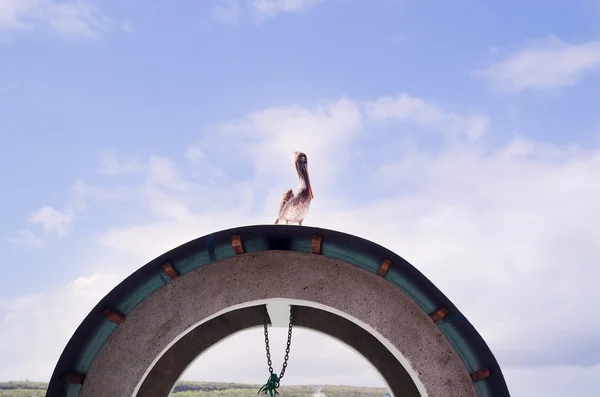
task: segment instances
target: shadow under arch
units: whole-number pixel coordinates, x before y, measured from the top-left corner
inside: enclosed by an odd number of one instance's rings
[[[349,314],[374,327],[402,352],[410,364],[403,369],[424,386],[426,394],[432,397],[452,395],[503,397],[509,395],[502,373],[493,355],[477,331],[445,296],[415,268],[398,255],[370,241],[335,231],[304,226],[262,225],[226,230],[194,240],[162,255],[136,271],[102,299],[84,320],[67,345],[56,366],[47,391],[47,397],[70,396],[92,397],[113,396],[132,396],[137,386],[160,359],[160,353],[182,332],[223,309],[253,300],[283,298],[316,301]],[[283,282],[283,296],[268,290],[268,282]],[[262,270],[272,278],[264,281],[253,279]],[[257,283],[258,290],[247,289],[249,284]]]

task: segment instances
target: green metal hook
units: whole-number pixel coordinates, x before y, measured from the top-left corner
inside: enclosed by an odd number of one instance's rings
[[[262,386],[259,390],[257,394],[264,393],[265,395],[268,393],[270,397],[274,397],[274,396],[279,394],[277,390],[277,389],[279,385],[279,379],[277,375],[275,374],[271,374],[266,384]]]

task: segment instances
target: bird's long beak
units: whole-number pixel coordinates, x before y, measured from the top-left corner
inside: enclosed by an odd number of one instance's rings
[[[314,199],[309,174],[308,167],[307,165],[304,169],[306,176],[306,182],[310,198],[313,199]]]

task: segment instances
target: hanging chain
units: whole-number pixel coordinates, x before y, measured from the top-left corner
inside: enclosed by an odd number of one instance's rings
[[[266,352],[267,362],[269,369],[270,376],[268,382],[258,392],[270,393],[270,397],[272,397],[278,393],[276,389],[279,388],[281,379],[284,377],[289,357],[292,333],[292,320],[291,309],[290,311],[289,324],[286,349],[282,369],[279,376],[273,373],[272,363],[270,351],[267,320],[268,312],[265,304],[264,319],[264,331]]]
[[[285,352],[284,360],[281,372],[278,378],[281,380],[285,373],[288,364],[287,364],[289,357],[291,343],[292,331],[293,324],[292,323],[292,316],[290,312],[288,333],[287,340],[287,344]],[[267,310],[265,305],[264,330],[266,351],[267,363],[269,367],[269,371],[271,375],[273,375],[273,371],[270,350],[268,333],[267,316]]]

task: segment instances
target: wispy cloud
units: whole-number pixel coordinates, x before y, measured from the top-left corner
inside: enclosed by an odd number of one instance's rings
[[[117,152],[113,150],[114,151],[108,151],[102,154],[102,158],[100,164],[99,171],[101,174],[113,176],[120,176],[129,174],[134,173],[140,171],[142,168],[137,158],[129,158],[122,160],[118,159]]]
[[[392,120],[410,122],[423,127],[436,128],[449,137],[457,134],[461,136],[465,136],[471,139],[477,139],[484,135],[489,123],[487,117],[478,114],[472,115],[461,115],[451,111],[446,110],[432,102],[424,100],[420,98],[411,96],[406,93],[402,93],[394,97],[388,96],[366,103],[366,114],[370,119],[378,121]]]
[[[568,43],[554,36],[527,42],[521,49],[509,54],[502,60],[492,64],[486,68],[475,72],[477,76],[487,79],[495,89],[503,92],[512,93],[530,89],[544,90],[570,86],[578,84],[586,74],[600,69],[600,41],[590,41],[582,43]]]
[[[62,212],[50,206],[44,206],[30,215],[29,221],[34,224],[38,224],[42,226],[44,231],[49,233],[56,234],[59,238],[63,238],[69,232],[73,222],[74,214],[69,210]]]
[[[0,332],[0,356],[11,357],[11,365],[5,360],[1,361],[0,370],[0,379],[35,379],[47,382],[62,351],[75,329],[97,302],[112,288],[119,283],[120,275],[113,273],[97,273],[88,277],[79,277],[60,288],[15,298],[0,298],[0,324],[3,328]],[[41,324],[51,325],[47,329],[31,330],[31,326],[47,327]],[[18,356],[30,356],[32,360],[20,360]],[[33,340],[25,339],[27,335],[37,338]],[[75,305],[65,304],[64,298]],[[17,345],[15,341],[29,341]]]
[[[299,13],[310,9],[325,0],[249,0],[251,10],[262,20],[272,18],[282,13]]]
[[[88,2],[80,0],[76,1],[34,0],[0,0],[0,30],[15,30],[30,31],[40,24],[45,24],[63,36],[68,37],[98,38],[106,30],[110,23],[110,19],[103,14],[100,10]]]
[[[238,23],[243,16],[247,14],[256,23],[261,23],[278,15],[286,13],[298,13],[306,11],[312,8],[325,0],[220,0],[222,1],[211,9],[211,17],[218,22],[232,25]]]
[[[12,236],[8,238],[8,241],[15,244],[31,247],[38,247],[42,245],[42,240],[32,231],[28,229],[20,229]]]
[[[216,21],[220,23],[228,24],[233,25],[237,24],[241,17],[242,16],[243,6],[240,0],[223,0],[220,4],[215,5],[211,11],[211,17]]]
[[[15,244],[32,247],[38,247],[42,246],[46,238],[55,238],[62,239],[66,237],[72,229],[76,216],[77,203],[73,200],[72,205],[61,211],[49,205],[45,205],[30,214],[27,219],[28,224],[41,228],[41,232],[37,233],[29,228],[22,228],[15,232],[13,236],[9,237],[8,241]]]

